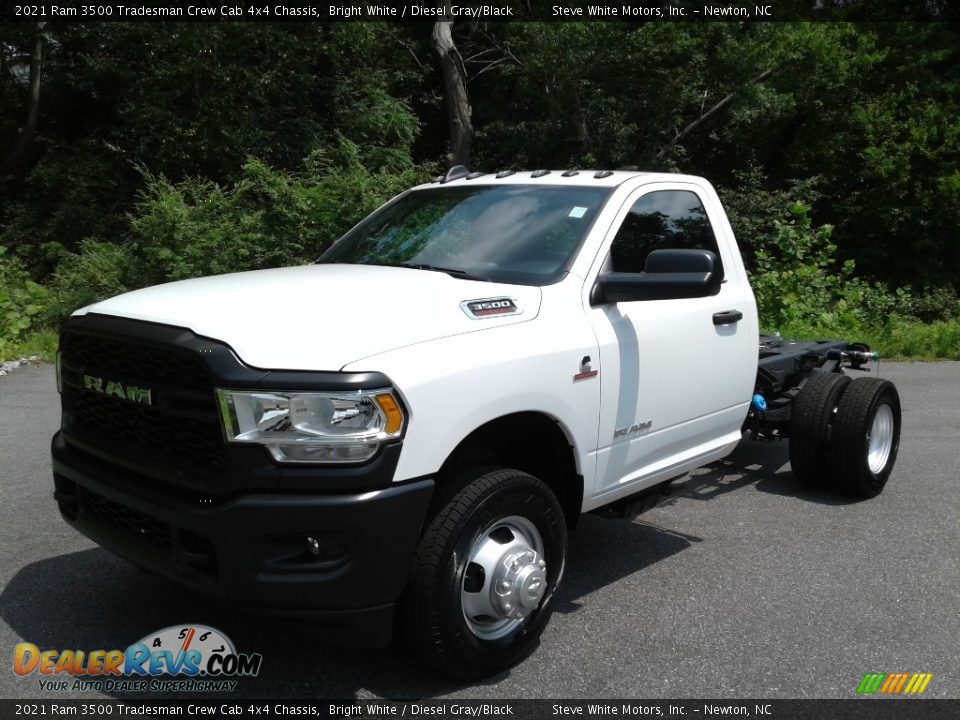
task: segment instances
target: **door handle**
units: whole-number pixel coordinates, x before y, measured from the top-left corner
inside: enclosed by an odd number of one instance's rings
[[[738,310],[727,310],[713,314],[713,324],[717,326],[738,323],[743,317],[743,313]]]

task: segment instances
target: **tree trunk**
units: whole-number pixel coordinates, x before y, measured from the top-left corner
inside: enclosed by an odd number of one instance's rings
[[[466,71],[462,59],[452,37],[452,21],[440,20],[433,25],[432,37],[434,48],[438,56],[445,87],[445,93],[448,116],[450,149],[447,158],[448,167],[455,165],[470,166],[473,129],[471,119],[472,112],[466,86]]]
[[[7,171],[13,171],[30,145],[35,135],[39,111],[42,68],[42,55],[45,36],[44,30],[47,22],[38,22],[34,40],[30,63],[28,104],[26,122],[21,131],[16,144],[7,162]]]
[[[661,160],[679,141],[705,123],[731,103],[737,97],[734,91],[726,96],[707,111],[702,113],[700,117],[690,123],[673,137],[653,158],[655,162]],[[751,81],[754,84],[761,83],[771,76],[778,68],[772,68],[763,72]]]
[[[578,135],[581,147],[581,155],[586,156],[595,157],[593,140],[589,130],[586,113],[582,108],[579,108],[575,118]]]

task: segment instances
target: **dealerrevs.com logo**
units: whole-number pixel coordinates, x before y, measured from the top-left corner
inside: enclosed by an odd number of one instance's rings
[[[22,677],[37,675],[40,689],[46,691],[69,690],[127,691],[233,691],[237,684],[236,677],[255,677],[260,671],[263,656],[258,653],[238,653],[232,641],[223,633],[211,627],[195,624],[168,627],[147,636],[123,650],[73,650],[41,649],[33,643],[18,643],[14,650],[13,672]]]
[[[900,694],[909,695],[916,695],[923,694],[933,677],[932,673],[921,673],[900,672],[896,673],[866,673],[855,691],[859,694],[872,694],[876,693],[890,695]]]

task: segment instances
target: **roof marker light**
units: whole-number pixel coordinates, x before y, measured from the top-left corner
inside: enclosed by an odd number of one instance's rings
[[[455,165],[449,169],[441,181],[441,183],[445,183],[466,177],[469,173],[468,169],[462,165]]]

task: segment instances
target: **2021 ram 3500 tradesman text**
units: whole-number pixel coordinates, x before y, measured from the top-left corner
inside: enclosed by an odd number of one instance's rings
[[[418,657],[462,679],[484,676],[528,655],[547,622],[565,569],[569,530],[584,511],[628,516],[652,506],[670,480],[727,455],[742,438],[789,438],[794,473],[801,481],[867,497],[881,492],[895,462],[900,431],[900,399],[890,382],[844,375],[872,359],[868,347],[839,341],[794,343],[759,334],[755,302],[731,227],[713,188],[704,179],[678,175],[599,171],[470,173],[459,167],[390,201],[334,243],[316,264],[190,280],[136,291],[78,310],[63,330],[57,368],[64,415],[52,445],[56,501],[64,518],[94,541],[145,568],[195,589],[261,610],[311,615],[326,636],[373,644],[389,641],[394,625]]]

